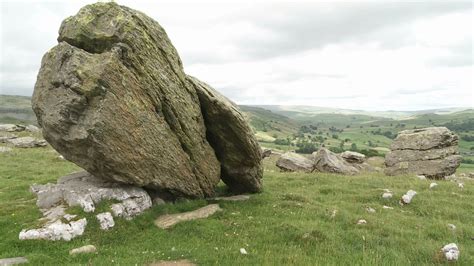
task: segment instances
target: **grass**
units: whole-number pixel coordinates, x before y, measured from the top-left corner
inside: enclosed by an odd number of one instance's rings
[[[387,177],[381,174],[367,174],[351,177],[328,174],[295,174],[278,172],[274,164],[276,157],[267,158],[265,162],[264,193],[253,195],[248,202],[220,202],[223,211],[207,219],[181,223],[169,230],[158,229],[153,224],[154,219],[163,214],[192,210],[207,204],[205,200],[184,201],[154,207],[132,221],[116,219],[116,225],[111,231],[103,232],[92,214],[86,216],[89,222],[85,234],[69,242],[25,241],[18,240],[18,233],[24,228],[34,227],[41,215],[35,204],[35,197],[29,191],[29,186],[34,183],[54,182],[58,177],[77,170],[75,165],[57,158],[58,154],[48,147],[32,149],[14,149],[13,153],[0,153],[0,258],[26,256],[33,265],[67,264],[76,265],[143,265],[162,260],[188,259],[200,265],[402,265],[426,265],[443,263],[437,252],[443,245],[453,242],[457,243],[461,251],[459,265],[474,265],[474,228],[473,223],[474,181],[466,181],[464,190],[459,189],[455,183],[447,181],[435,181],[440,185],[434,190],[428,190],[429,181],[423,181],[411,176]],[[92,243],[98,248],[97,254],[68,256],[69,249]],[[411,204],[403,207],[398,204],[398,199],[410,188],[418,192]],[[394,190],[394,198],[389,200],[381,199],[383,188]],[[377,213],[369,214],[364,210],[369,206],[376,209]],[[367,219],[367,225],[356,225],[357,219]],[[457,228],[454,232],[446,227],[448,223],[456,224]],[[460,172],[468,172],[474,169],[463,165]],[[249,254],[244,256],[239,253],[239,248],[245,248]],[[392,206],[393,210],[382,209],[383,205]],[[333,210],[337,210],[336,217],[330,218]]]

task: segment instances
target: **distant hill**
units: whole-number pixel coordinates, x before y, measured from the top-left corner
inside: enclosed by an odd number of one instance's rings
[[[0,95],[0,123],[6,123],[29,124],[37,124],[36,119],[31,107],[31,97],[24,96]]]

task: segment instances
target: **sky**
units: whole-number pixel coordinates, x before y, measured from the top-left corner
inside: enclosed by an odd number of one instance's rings
[[[473,5],[471,1],[336,1],[318,2],[293,1],[289,2],[263,1],[156,1],[150,2],[117,0],[116,2],[144,12],[163,26],[182,59],[186,73],[198,77],[238,104],[269,105],[301,105],[368,110],[415,110],[454,107],[474,108],[473,67]],[[42,56],[57,43],[58,30],[62,20],[75,14],[83,6],[97,1],[0,1],[0,94],[32,95]]]

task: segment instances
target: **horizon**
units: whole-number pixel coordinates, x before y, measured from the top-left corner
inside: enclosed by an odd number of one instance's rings
[[[167,1],[157,3],[124,0],[117,3],[146,13],[163,26],[181,58],[186,72],[203,80],[239,105],[272,105],[325,106],[351,110],[392,111],[420,110],[474,106],[472,36],[473,28],[472,1],[393,2],[354,1],[275,3],[262,2],[218,3],[202,2],[185,5]],[[31,96],[42,56],[56,44],[57,32],[62,20],[77,13],[82,6],[96,1],[83,0],[67,2],[35,2],[2,1],[0,5],[2,14],[0,80],[0,94]]]

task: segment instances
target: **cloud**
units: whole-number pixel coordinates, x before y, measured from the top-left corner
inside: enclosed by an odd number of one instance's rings
[[[226,3],[160,1],[152,2],[118,0],[119,3],[143,11],[158,21],[166,30],[182,59],[186,72],[208,83],[238,104],[273,104],[306,105],[375,110],[407,110],[453,106],[473,106],[472,53],[472,3],[468,1],[419,1],[315,2],[256,2],[246,1]],[[0,93],[31,95],[43,54],[55,44],[60,24],[63,19],[76,13],[82,6],[94,0],[65,2],[25,2],[15,1],[1,2]]]

